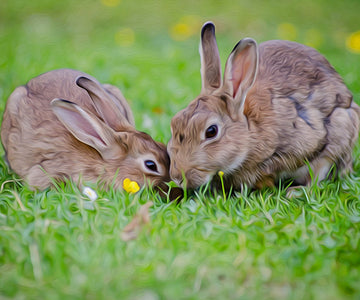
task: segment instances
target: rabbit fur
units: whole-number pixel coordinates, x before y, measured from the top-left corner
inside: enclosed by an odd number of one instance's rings
[[[106,84],[102,85],[94,78],[82,72],[69,69],[60,69],[48,72],[30,80],[25,86],[17,87],[8,99],[1,129],[1,138],[10,167],[19,175],[27,181],[30,186],[36,189],[44,189],[51,185],[53,181],[61,181],[67,178],[72,178],[75,182],[84,181],[96,182],[99,180],[106,185],[113,185],[117,188],[121,188],[124,179],[129,178],[135,181],[141,186],[150,181],[154,186],[160,185],[169,180],[169,158],[164,145],[156,142],[147,134],[136,130],[134,126],[134,118],[129,106],[119,89],[111,85]]]
[[[223,179],[226,188],[241,189],[244,184],[252,188],[260,188],[273,185],[280,179],[292,179],[297,185],[308,185],[312,183],[312,179],[320,181],[328,177],[333,169],[342,174],[352,170],[352,150],[358,137],[360,111],[350,92],[339,75],[324,57],[314,49],[294,42],[277,40],[268,41],[258,45],[253,39],[245,38],[236,45],[227,60],[222,80],[220,59],[215,36],[215,25],[209,21],[202,28],[200,45],[202,88],[201,94],[184,109],[176,114],[171,121],[172,136],[167,147],[171,159],[170,177],[179,184],[191,188],[195,188],[210,181],[216,186],[220,185],[219,170],[224,172]],[[309,173],[309,166],[313,173]]]

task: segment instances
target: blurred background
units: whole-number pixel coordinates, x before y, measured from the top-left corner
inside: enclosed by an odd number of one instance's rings
[[[44,72],[57,68],[74,68],[89,73],[102,82],[108,82],[120,87],[134,112],[138,128],[152,134],[154,138],[166,142],[170,136],[169,124],[172,115],[188,104],[200,91],[200,63],[198,48],[201,24],[210,19],[215,23],[218,43],[223,66],[228,55],[237,41],[246,36],[254,37],[258,42],[270,39],[282,39],[293,40],[317,48],[334,65],[354,94],[356,101],[360,102],[360,0],[305,0],[301,1],[283,0],[270,1],[252,0],[206,0],[185,0],[179,1],[151,0],[147,1],[121,0],[54,1],[38,0],[27,1],[15,0],[2,0],[0,4],[0,114],[4,110],[6,99],[15,87]]]

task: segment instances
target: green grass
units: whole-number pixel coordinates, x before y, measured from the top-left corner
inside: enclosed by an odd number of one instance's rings
[[[0,161],[0,299],[360,299],[360,149],[358,143],[354,153],[354,173],[347,177],[305,189],[294,199],[288,199],[283,186],[261,191],[237,193],[225,201],[222,192],[214,193],[203,188],[178,205],[160,199],[148,189],[134,195],[118,191],[97,190],[99,198],[92,204],[72,182],[41,192],[32,192]],[[107,7],[99,1],[26,1],[14,0],[0,2],[0,114],[4,110],[6,99],[15,87],[25,83],[31,78],[51,69],[69,67],[87,72],[104,82],[109,82],[120,87],[133,109],[138,129],[148,132],[156,139],[166,143],[170,137],[170,121],[172,116],[200,92],[200,61],[198,53],[199,24],[210,19],[216,23],[220,53],[223,63],[236,42],[244,36],[251,36],[260,41],[278,38],[288,38],[315,45],[338,70],[353,93],[356,101],[360,104],[360,55],[350,52],[344,43],[350,33],[360,30],[359,20],[360,2],[355,0],[337,1],[259,1],[222,1],[221,7],[214,1],[136,1],[122,0],[116,7]],[[127,242],[121,239],[122,230],[134,218],[141,205],[149,201],[155,202],[150,209],[151,222],[143,226],[137,239]],[[190,19],[194,21],[195,33],[180,41],[169,33],[174,25]]]

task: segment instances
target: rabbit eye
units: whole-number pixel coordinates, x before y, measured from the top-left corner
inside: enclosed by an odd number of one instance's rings
[[[154,161],[150,160],[146,160],[144,163],[147,169],[148,169],[154,172],[158,172],[156,163]]]
[[[217,135],[218,131],[218,126],[216,125],[212,125],[210,126],[206,129],[205,136],[208,139],[213,138]]]

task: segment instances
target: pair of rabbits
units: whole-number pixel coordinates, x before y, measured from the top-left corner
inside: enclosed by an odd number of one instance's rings
[[[202,27],[200,44],[202,89],[201,94],[184,109],[176,114],[171,121],[172,136],[167,147],[152,140],[150,136],[135,129],[133,115],[120,90],[110,85],[102,85],[94,78],[81,72],[67,69],[51,71],[33,79],[25,86],[18,87],[11,95],[7,103],[1,130],[1,137],[10,167],[34,187],[43,189],[49,186],[53,181],[71,177],[75,181],[100,181],[119,188],[125,178],[137,181],[141,186],[149,182],[163,191],[170,178],[183,187],[196,188],[210,181],[217,187],[220,180],[217,172],[222,171],[225,187],[239,189],[245,184],[254,188],[272,186],[278,179],[291,178],[296,184],[305,185],[311,184],[310,167],[315,177],[320,181],[328,177],[334,165],[338,174],[352,170],[352,150],[358,136],[360,111],[343,81],[326,59],[314,49],[293,42],[283,41],[269,41],[258,45],[253,39],[247,38],[238,42],[227,60],[223,79],[213,23],[209,22]]]

